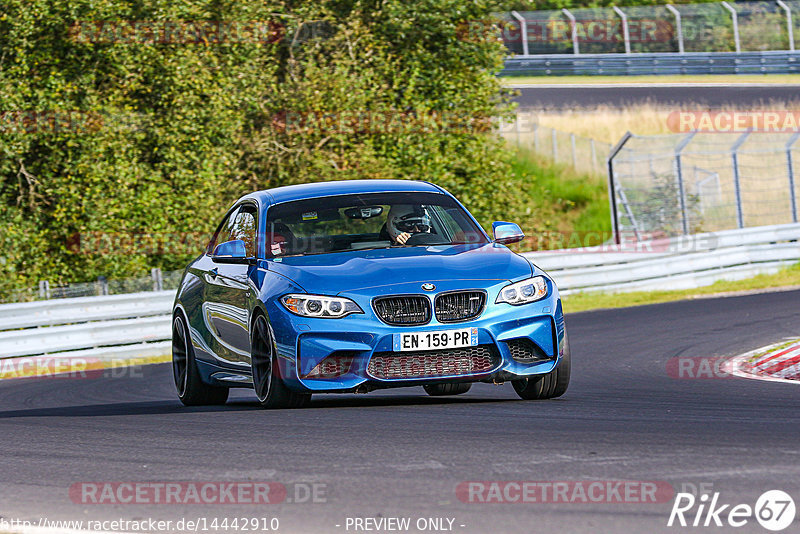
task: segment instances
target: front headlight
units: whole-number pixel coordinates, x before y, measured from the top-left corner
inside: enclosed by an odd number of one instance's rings
[[[282,297],[280,300],[284,307],[294,314],[306,317],[333,318],[341,318],[353,313],[364,313],[356,303],[351,300],[346,298],[304,294],[290,294]]]
[[[506,303],[514,305],[521,305],[540,300],[548,295],[547,282],[543,276],[536,276],[525,280],[508,285],[501,290],[496,300],[496,303]]]

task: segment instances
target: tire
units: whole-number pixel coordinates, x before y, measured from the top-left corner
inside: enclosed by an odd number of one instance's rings
[[[172,352],[173,374],[179,399],[185,406],[220,405],[225,404],[228,398],[229,388],[212,386],[203,382],[197,367],[193,348],[183,316],[179,314],[174,317],[172,339]]]
[[[312,394],[294,392],[287,387],[281,379],[273,333],[264,315],[260,313],[254,321],[251,342],[251,365],[254,389],[259,403],[262,407],[271,409],[282,408],[300,408],[308,405]]]
[[[517,394],[524,400],[532,400],[549,399],[559,397],[565,393],[569,385],[571,369],[571,353],[568,338],[565,338],[565,342],[564,353],[558,365],[549,373],[528,378],[512,381],[512,384]]]
[[[441,384],[427,385],[423,386],[426,393],[431,396],[444,396],[464,394],[469,391],[471,387],[471,383],[450,383],[448,384]]]

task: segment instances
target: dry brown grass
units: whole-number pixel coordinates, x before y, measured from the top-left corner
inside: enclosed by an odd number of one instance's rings
[[[613,145],[619,141],[626,132],[641,135],[665,135],[679,132],[671,131],[668,124],[668,116],[675,111],[708,111],[708,106],[689,104],[679,107],[669,107],[652,104],[643,104],[620,108],[602,106],[592,109],[560,110],[525,112],[530,114],[529,121],[551,128],[608,143]],[[765,111],[796,110],[800,109],[800,102],[770,102],[754,106],[725,108],[731,111]]]
[[[608,143],[615,144],[628,131],[640,135],[658,135],[671,133],[667,125],[667,121],[670,111],[657,108],[653,105],[643,105],[619,109],[603,106],[593,110],[574,110],[537,112],[538,123],[547,127]]]

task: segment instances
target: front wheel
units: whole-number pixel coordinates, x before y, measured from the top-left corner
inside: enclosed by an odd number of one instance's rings
[[[273,335],[264,315],[260,315],[255,319],[251,344],[251,364],[254,388],[259,403],[266,408],[297,408],[306,406],[310,402],[311,394],[298,393],[289,389],[281,379]]]
[[[228,400],[229,389],[225,387],[216,387],[204,383],[197,368],[192,345],[186,324],[181,315],[176,315],[173,322],[172,343],[172,352],[173,374],[179,399],[185,406],[216,405],[222,405]]]
[[[519,396],[525,400],[534,400],[555,398],[564,394],[568,387],[570,379],[571,367],[571,353],[568,339],[565,333],[564,348],[564,352],[558,365],[549,373],[512,381],[512,385]]]

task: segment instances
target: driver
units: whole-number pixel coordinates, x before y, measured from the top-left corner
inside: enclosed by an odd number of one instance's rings
[[[390,208],[387,218],[386,229],[389,236],[394,243],[403,245],[408,241],[413,234],[422,233],[429,233],[431,228],[430,223],[430,219],[422,206],[406,205],[395,205]]]

